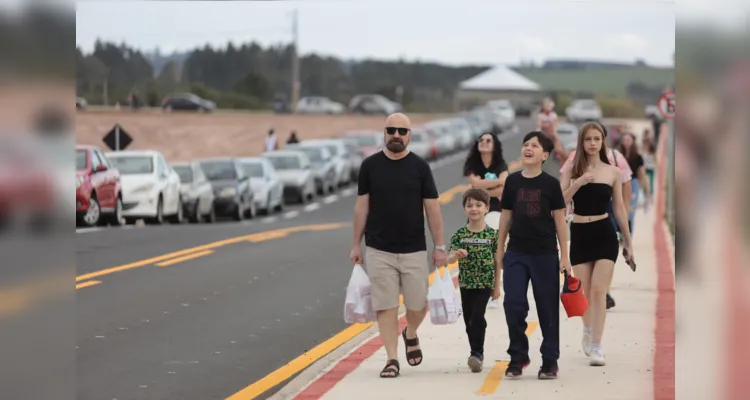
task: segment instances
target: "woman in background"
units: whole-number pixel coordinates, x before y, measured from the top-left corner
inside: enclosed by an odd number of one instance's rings
[[[502,144],[495,134],[487,132],[482,134],[471,148],[468,155],[463,168],[463,175],[468,178],[468,182],[471,187],[475,189],[484,189],[489,191],[491,197],[489,209],[489,213],[496,212],[501,212],[500,199],[508,173],[508,166],[503,156]],[[490,224],[493,229],[497,229],[497,226]]]
[[[644,159],[639,152],[635,137],[632,133],[625,133],[620,141],[619,150],[625,157],[632,172],[630,204],[628,218],[630,235],[633,236],[633,230],[635,213],[642,188],[646,196],[646,209],[652,202],[652,191],[646,173],[646,169]]]

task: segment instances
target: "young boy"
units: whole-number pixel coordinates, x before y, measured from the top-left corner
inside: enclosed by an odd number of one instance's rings
[[[469,223],[455,232],[452,237],[449,258],[450,264],[459,259],[459,286],[461,294],[463,314],[470,346],[470,355],[468,359],[468,365],[471,371],[476,373],[482,371],[484,355],[484,346],[486,327],[485,312],[494,288],[496,273],[500,268],[495,259],[497,251],[497,231],[485,224],[485,216],[489,210],[490,198],[489,192],[483,189],[470,189],[464,193],[463,200],[464,211]]]
[[[563,269],[571,273],[567,243],[567,226],[565,218],[566,206],[559,180],[543,171],[542,166],[554,148],[553,142],[542,133],[535,131],[524,136],[521,157],[523,169],[508,176],[501,201],[502,211],[498,233],[499,243],[497,257],[503,270],[504,307],[510,340],[508,351],[511,359],[504,376],[512,379],[521,377],[523,369],[530,364],[528,338],[526,334],[529,305],[527,299],[528,285],[531,280],[543,341],[541,347],[542,365],[538,373],[538,379],[557,379],[559,351],[559,309],[560,273]],[[493,298],[498,298],[501,276],[497,274]],[[504,243],[510,232],[510,240],[506,251]],[[559,260],[557,242],[561,253]]]

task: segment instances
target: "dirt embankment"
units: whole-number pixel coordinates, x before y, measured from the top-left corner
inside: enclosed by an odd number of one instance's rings
[[[277,133],[282,148],[292,130],[296,130],[299,140],[336,137],[349,130],[378,130],[383,128],[385,117],[345,115],[338,116],[316,115],[275,115],[270,113],[218,112],[211,114],[183,113],[166,113],[150,110],[135,112],[129,110],[111,111],[91,111],[76,112],[76,143],[95,145],[108,150],[102,141],[103,137],[115,124],[119,124],[134,140],[127,150],[150,149],[161,151],[170,162],[176,162],[205,157],[226,156],[252,156],[262,153],[268,130],[273,127]],[[410,114],[413,126],[446,116],[431,114]]]

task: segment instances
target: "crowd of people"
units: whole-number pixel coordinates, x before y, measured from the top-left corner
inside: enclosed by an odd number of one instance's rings
[[[462,171],[472,188],[464,192],[462,203],[467,222],[446,241],[436,185],[428,163],[408,150],[412,126],[406,115],[399,113],[387,117],[384,132],[385,149],[364,160],[360,172],[350,259],[353,264],[364,264],[371,282],[372,302],[388,360],[380,375],[384,378],[398,378],[401,369],[397,355],[399,335],[404,342],[407,363],[411,366],[421,365],[423,357],[417,332],[426,315],[429,268],[424,225],[426,216],[433,243],[432,264],[439,267],[459,261],[459,286],[469,348],[468,367],[474,372],[481,372],[484,360],[485,314],[488,303],[501,297],[508,329],[510,362],[505,372],[506,378],[519,378],[530,363],[526,320],[529,309],[527,290],[531,283],[543,339],[541,349],[542,363],[537,375],[539,379],[557,379],[560,350],[559,337],[560,273],[577,276],[582,282],[589,306],[582,318],[582,346],[591,366],[605,366],[603,339],[607,308],[615,305],[609,294],[615,264],[620,252],[631,267],[636,268],[632,240],[634,213],[641,191],[646,194],[645,205],[652,199],[655,145],[649,133],[644,136],[642,156],[633,134],[623,134],[616,149],[607,149],[607,128],[596,121],[581,125],[576,150],[566,155],[553,132],[558,121],[550,103],[546,103],[537,130],[525,135],[519,159],[510,163],[505,162],[501,141],[491,132],[482,134],[469,152]],[[542,170],[542,165],[556,155],[563,165],[559,179]],[[402,331],[398,331],[399,294],[403,295],[407,325]],[[366,241],[364,255],[361,246],[362,238]]]

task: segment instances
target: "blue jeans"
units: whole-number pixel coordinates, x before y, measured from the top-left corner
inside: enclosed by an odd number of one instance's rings
[[[632,193],[631,191],[630,212],[628,218],[630,234],[632,238],[633,233],[634,219],[635,215],[635,211],[638,203],[640,192],[640,182],[637,180],[631,180]]]

